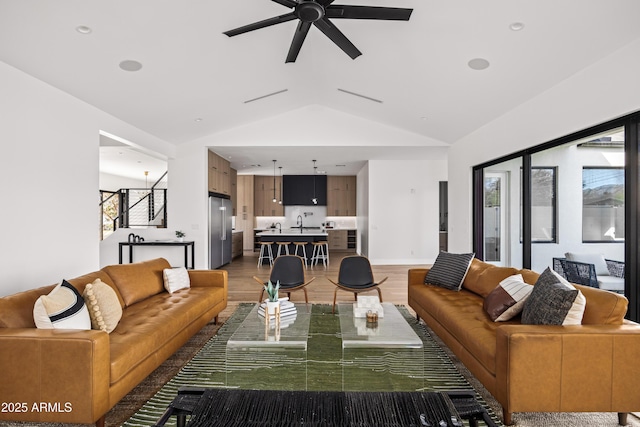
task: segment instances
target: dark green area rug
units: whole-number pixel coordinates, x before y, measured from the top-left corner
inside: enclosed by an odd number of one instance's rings
[[[139,410],[126,422],[124,426],[149,426],[157,421],[177,394],[179,388],[184,386],[268,390],[353,391],[427,391],[474,390],[467,380],[460,374],[447,355],[432,338],[421,324],[404,307],[398,306],[399,310],[423,342],[424,349],[342,349],[339,317],[331,313],[331,305],[313,305],[309,331],[307,351],[291,349],[228,352],[226,343],[253,308],[253,304],[240,304],[238,308],[213,337],[180,372],[165,385]],[[500,425],[498,418],[487,408],[493,419]],[[166,425],[176,425],[174,418]],[[477,399],[486,407],[480,396],[476,394]]]

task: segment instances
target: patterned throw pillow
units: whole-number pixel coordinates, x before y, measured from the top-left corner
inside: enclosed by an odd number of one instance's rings
[[[577,325],[581,324],[586,304],[586,299],[581,292],[548,267],[540,276],[534,287],[530,295],[525,302],[522,314],[522,324],[557,325]]]
[[[181,289],[185,289],[190,287],[190,281],[187,269],[184,267],[178,267],[174,268],[163,269],[164,286],[166,290],[170,293],[176,292]]]
[[[92,329],[101,330],[110,333],[115,329],[122,316],[123,312],[116,293],[110,286],[102,282],[100,279],[96,279],[95,281],[86,285],[83,295],[85,302],[88,307]]]
[[[35,302],[33,311],[36,327],[42,329],[72,329],[87,330],[91,329],[91,320],[86,306],[81,294],[69,283],[64,279],[62,283],[57,286],[47,295],[40,296]]]
[[[521,274],[517,274],[508,277],[500,282],[498,286],[484,299],[483,305],[484,309],[494,322],[507,321],[514,317],[522,311],[526,300],[534,288],[525,282]]]
[[[459,291],[473,259],[475,254],[474,253],[460,254],[455,254],[442,251],[438,255],[434,264],[426,275],[424,283],[438,286],[455,291]]]

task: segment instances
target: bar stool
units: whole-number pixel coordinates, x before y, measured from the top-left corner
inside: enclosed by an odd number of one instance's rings
[[[280,241],[275,243],[279,246],[278,247],[276,257],[278,257],[281,255],[281,251],[284,245],[284,251],[286,255],[289,255],[289,248],[288,246],[292,243],[288,241]]]
[[[308,261],[306,252],[306,248],[307,242],[293,242],[294,246],[295,246],[294,255],[298,255],[298,251],[300,247],[302,250],[302,256],[301,256],[304,261],[305,267],[307,266]]]
[[[313,252],[310,265],[317,265],[318,261],[322,260],[325,267],[327,266],[328,262],[328,241],[319,241],[315,242],[312,242],[313,248]]]
[[[258,267],[260,267],[261,266],[264,259],[268,259],[271,267],[272,265],[273,267],[273,255],[271,246],[273,242],[259,241],[261,242],[259,242],[261,246],[260,253],[258,261]]]

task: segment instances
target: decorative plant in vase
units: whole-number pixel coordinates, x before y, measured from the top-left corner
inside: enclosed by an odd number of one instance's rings
[[[279,302],[278,291],[280,286],[279,279],[274,287],[270,280],[264,287],[268,297],[266,302],[268,314],[275,314],[276,307],[279,307]]]
[[[179,230],[175,231],[175,234],[178,239],[178,240],[182,242],[185,239],[183,238],[187,235],[182,231]]]

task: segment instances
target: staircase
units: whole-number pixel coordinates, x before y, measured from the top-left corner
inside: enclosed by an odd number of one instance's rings
[[[167,224],[166,202],[167,196],[166,182],[167,172],[150,188],[130,188],[120,189],[114,192],[101,190],[100,208],[101,212],[101,240],[107,237],[118,228],[147,228],[152,227],[165,228]]]

